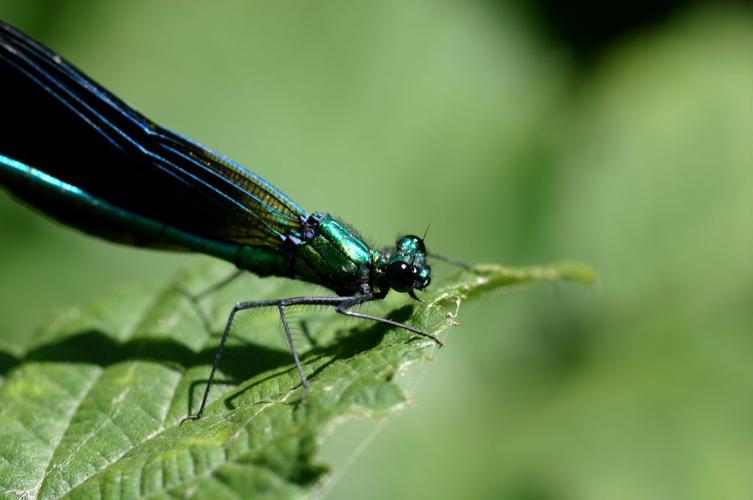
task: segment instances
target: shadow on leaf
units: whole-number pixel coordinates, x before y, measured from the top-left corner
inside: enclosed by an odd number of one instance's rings
[[[193,351],[178,341],[170,339],[137,338],[123,343],[102,332],[95,330],[88,330],[69,335],[64,338],[34,348],[21,359],[0,351],[0,376],[24,362],[49,362],[93,364],[104,368],[119,363],[138,360],[161,363],[181,371],[198,366],[211,367],[218,345],[213,345],[198,352]],[[225,404],[230,410],[235,408],[233,401],[251,388],[281,374],[280,369],[287,367],[287,371],[295,370],[290,352],[263,346],[245,341],[239,345],[237,340],[225,347],[220,369],[226,377],[214,383],[222,385],[235,385],[266,372],[273,372],[267,377],[257,380],[226,398]],[[307,376],[314,383],[318,374],[337,361],[346,360],[376,347],[383,342],[385,334],[394,327],[380,323],[373,323],[370,327],[356,326],[343,331],[329,344],[312,348],[304,354],[302,360],[305,366],[316,366]],[[406,305],[386,315],[390,319],[403,322],[410,318],[414,309],[412,305]],[[189,392],[189,407],[196,388],[206,383],[206,379],[193,380]]]
[[[211,364],[216,351],[215,345],[195,353],[180,342],[167,339],[135,339],[121,344],[104,333],[97,331],[86,331],[66,337],[57,342],[49,343],[32,350],[21,360],[12,359],[9,368],[21,361],[82,363],[93,364],[103,367],[122,362],[137,360],[158,362],[181,369]],[[289,364],[291,356],[286,352],[249,343],[244,345],[230,345],[226,347],[222,365],[224,373],[240,379]]]
[[[7,372],[20,363],[20,359],[8,353],[0,351],[0,376],[4,376]]]

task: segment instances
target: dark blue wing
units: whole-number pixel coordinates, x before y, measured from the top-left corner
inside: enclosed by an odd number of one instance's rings
[[[307,213],[273,186],[236,163],[180,135],[156,125],[65,61],[61,57],[0,20],[0,153],[35,168],[60,181],[77,187],[95,198],[166,226],[228,243],[276,246],[288,235],[299,235]],[[15,189],[10,186],[12,192],[45,211],[45,205],[33,190]],[[79,214],[76,221],[66,221],[86,230],[87,219]],[[160,246],[153,236],[147,240],[149,246]]]

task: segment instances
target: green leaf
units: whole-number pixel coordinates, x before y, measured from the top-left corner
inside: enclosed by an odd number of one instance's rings
[[[311,293],[311,286],[289,280],[248,278],[236,281],[196,305],[181,290],[199,291],[231,271],[225,264],[209,262],[184,272],[165,288],[143,287],[118,291],[88,306],[64,311],[39,332],[29,350],[21,357],[0,353],[0,496],[30,498],[165,498],[197,495],[215,498],[300,496],[317,483],[329,469],[316,461],[317,448],[332,426],[350,417],[384,417],[407,403],[406,394],[392,379],[407,364],[432,357],[434,343],[401,330],[363,321],[350,322],[327,310],[304,310],[291,319],[312,389],[306,404],[300,404],[301,384],[279,329],[276,308],[239,317],[222,361],[219,383],[213,387],[205,417],[179,425],[182,418],[197,409],[230,304],[240,299],[283,297]],[[437,286],[418,304],[393,293],[376,312],[437,335],[454,324],[461,301],[525,282],[571,280],[593,283],[592,270],[578,264],[562,264],[549,267],[513,269],[486,265],[462,272]]]

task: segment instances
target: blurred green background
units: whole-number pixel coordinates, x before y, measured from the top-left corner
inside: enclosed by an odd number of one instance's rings
[[[1,0],[0,16],[52,47],[151,118],[228,155],[273,182],[304,207],[338,214],[376,243],[391,243],[399,233],[421,233],[430,222],[429,248],[469,261],[526,265],[568,258],[589,262],[601,272],[599,290],[539,287],[465,306],[436,363],[413,368],[409,382],[416,404],[384,424],[350,424],[324,445],[323,457],[338,462],[334,479],[320,493],[328,498],[491,498],[533,500],[584,499],[749,499],[753,497],[753,32],[749,7],[734,2],[663,2],[617,6],[588,3],[460,1],[304,1],[130,2]],[[16,354],[53,309],[84,302],[125,283],[160,281],[198,257],[129,249],[89,238],[52,223],[0,194],[0,350]],[[375,440],[353,452],[375,431]]]

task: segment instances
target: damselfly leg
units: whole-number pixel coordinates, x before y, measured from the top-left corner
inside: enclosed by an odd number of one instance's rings
[[[198,293],[192,295],[192,299],[197,302],[203,299],[228,285],[247,272],[241,269],[236,269],[231,273],[220,280],[210,285]]]
[[[203,415],[208,399],[210,390],[221,361],[233,322],[237,313],[245,310],[264,307],[277,307],[290,350],[303,387],[301,401],[304,402],[309,391],[309,383],[305,375],[301,361],[292,336],[285,311],[288,307],[304,305],[318,305],[335,307],[336,312],[347,316],[370,320],[409,331],[417,335],[428,338],[441,347],[443,343],[434,336],[406,324],[386,318],[375,316],[352,310],[353,307],[375,300],[381,300],[383,296],[372,294],[366,294],[358,296],[348,296],[344,297],[336,296],[323,297],[319,296],[305,296],[282,299],[251,301],[237,303],[230,312],[223,333],[204,392],[199,410],[196,414],[185,417],[181,422],[188,420],[197,420]]]
[[[201,307],[200,302],[207,297],[218,291],[231,283],[241,276],[247,273],[245,270],[237,269],[230,274],[224,277],[220,280],[206,287],[196,294],[180,286],[176,285],[174,289],[185,297],[192,305],[199,317],[207,333],[211,330],[211,325],[209,319]]]
[[[232,273],[209,285],[197,293],[193,293],[186,289],[180,286],[176,286],[175,289],[186,297],[190,301],[197,305],[200,301],[218,291],[231,283],[241,276],[248,272],[241,269],[235,269]]]

